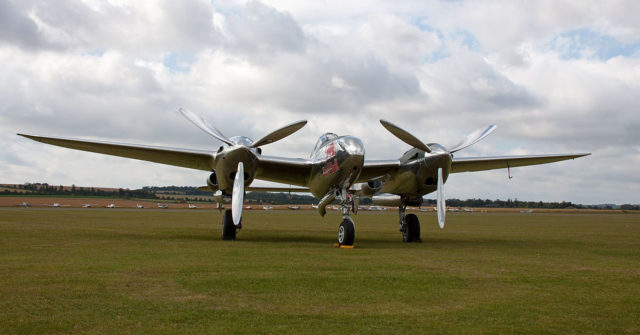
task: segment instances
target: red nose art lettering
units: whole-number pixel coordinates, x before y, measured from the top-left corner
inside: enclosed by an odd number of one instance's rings
[[[331,142],[326,151],[326,160],[328,160],[333,157],[335,156],[335,149],[334,142]]]
[[[322,172],[324,176],[328,176],[333,174],[339,171],[339,167],[337,158],[334,158],[334,159],[326,163],[328,164],[322,168]]]
[[[335,147],[333,141],[328,147],[326,151],[326,155],[327,165],[323,167],[322,166],[322,170],[323,176],[328,176],[333,174],[339,171],[339,166],[337,158],[335,156]],[[330,159],[333,158],[333,160]]]

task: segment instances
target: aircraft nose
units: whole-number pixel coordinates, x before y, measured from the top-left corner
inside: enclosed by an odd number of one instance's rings
[[[350,155],[359,156],[364,156],[365,153],[364,146],[361,140],[358,138],[350,136],[344,136],[342,139],[342,143],[341,143],[344,148]]]

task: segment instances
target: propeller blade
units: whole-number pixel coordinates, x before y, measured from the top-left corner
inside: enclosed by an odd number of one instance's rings
[[[445,224],[446,206],[443,191],[443,185],[442,168],[438,169],[437,193],[437,213],[438,223],[441,229],[443,229]]]
[[[307,121],[303,120],[290,124],[272,132],[255,142],[250,147],[256,148],[268,144],[275,142],[292,134],[306,125]]]
[[[188,110],[183,108],[179,108],[178,111],[186,118],[199,128],[215,138],[227,144],[228,145],[232,145],[232,142],[227,138],[217,129],[211,125],[205,119],[198,115]]]
[[[406,131],[393,124],[389,122],[384,120],[380,120],[380,123],[390,132],[395,136],[404,142],[416,148],[424,151],[430,154],[431,149],[421,141]]]
[[[236,226],[240,223],[242,212],[243,201],[244,195],[244,170],[243,163],[239,162],[235,176],[234,181],[232,193],[232,216],[233,222]]]
[[[486,128],[481,128],[466,136],[466,138],[449,150],[450,154],[463,149],[476,143],[481,140],[495,130],[498,127],[495,125],[491,125]]]

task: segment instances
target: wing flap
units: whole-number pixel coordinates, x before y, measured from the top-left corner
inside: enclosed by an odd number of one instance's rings
[[[200,170],[211,171],[214,166],[214,160],[215,154],[205,151],[171,148],[163,147],[116,143],[57,137],[49,137],[21,134],[17,134],[35,141],[67,148],[140,160]]]
[[[576,154],[558,154],[536,155],[512,156],[484,157],[472,157],[454,158],[452,162],[450,173],[455,173],[479,171],[525,166],[543,164],[578,158],[589,155],[591,153],[580,153]]]

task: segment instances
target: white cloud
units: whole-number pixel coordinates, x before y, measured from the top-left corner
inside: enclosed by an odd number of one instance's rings
[[[126,1],[43,2],[31,0],[0,2],[0,102],[0,142],[6,149],[0,156],[0,173],[12,182],[38,181],[67,184],[136,187],[164,184],[202,184],[206,173],[54,148],[13,136],[16,131],[185,147],[212,148],[220,144],[179,117],[175,111],[181,105],[205,116],[226,134],[257,138],[294,120],[309,119],[309,125],[288,139],[263,148],[266,154],[306,157],[317,137],[325,130],[362,137],[369,159],[396,158],[409,147],[388,133],[377,123],[380,118],[391,120],[426,141],[450,145],[479,127],[497,122],[499,130],[459,155],[495,155],[513,153],[593,152],[594,156],[569,162],[514,170],[517,178],[507,183],[503,171],[455,175],[447,182],[447,197],[516,198],[523,200],[567,200],[588,203],[611,202],[640,202],[636,196],[640,182],[633,169],[640,161],[637,108],[640,104],[640,28],[632,1],[603,2],[541,1],[523,3],[507,1],[424,1],[347,3],[335,1],[305,3],[297,1]]]

